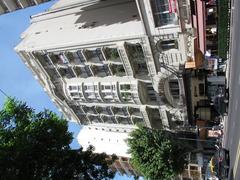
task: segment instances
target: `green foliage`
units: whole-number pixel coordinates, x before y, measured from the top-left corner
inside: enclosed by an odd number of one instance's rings
[[[161,130],[150,129],[145,127],[140,126],[139,128],[135,130],[130,134],[130,138],[128,140],[129,148],[130,146],[131,160],[133,166],[147,178],[150,179],[166,180],[171,179],[183,171],[185,164],[186,166],[187,160],[186,162],[187,149],[184,145],[179,143],[174,137],[175,135],[167,131]]]
[[[15,179],[69,179],[67,180],[74,179],[107,179],[113,177],[113,172],[108,169],[108,164],[113,162],[106,162],[107,154],[93,154],[93,147],[89,147],[88,151],[82,151],[82,149],[72,150],[69,145],[73,139],[72,134],[68,132],[68,126],[67,121],[59,117],[51,111],[45,110],[43,112],[35,113],[35,111],[24,103],[13,99],[8,99],[0,113],[0,176],[2,180]]]
[[[105,54],[106,52],[107,59],[113,60],[117,60],[119,58],[119,54],[117,48],[105,48]]]
[[[230,27],[229,28],[230,20],[230,5],[229,0],[219,0],[218,3],[218,53],[219,57],[224,58],[222,59],[227,59],[227,53],[229,49],[229,45]]]

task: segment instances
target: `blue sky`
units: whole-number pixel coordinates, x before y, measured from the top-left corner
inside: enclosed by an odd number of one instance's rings
[[[6,14],[0,16],[0,75],[1,78],[0,83],[0,87],[8,96],[15,97],[20,100],[27,102],[28,105],[32,107],[37,111],[41,111],[45,108],[49,109],[58,114],[60,114],[56,107],[50,100],[50,99],[38,82],[34,78],[31,72],[25,65],[14,51],[14,47],[20,42],[20,34],[25,31],[30,24],[30,16],[44,11],[50,7],[56,0],[36,6],[32,7]],[[75,138],[80,130],[80,126],[74,123],[69,123],[69,131],[73,132]],[[129,178],[125,176],[116,175],[115,180],[128,180],[134,178]],[[1,108],[6,97],[0,92],[0,106]],[[78,141],[77,143],[76,138],[71,145],[72,148],[78,148],[79,146]]]
[[[29,8],[6,14],[0,16],[0,69],[0,78],[1,76],[0,84],[0,88],[4,91],[10,96],[16,97],[18,99],[26,102],[32,107],[38,111],[42,110],[45,108],[49,109],[59,114],[58,110],[56,108],[48,96],[43,90],[39,83],[35,80],[30,71],[20,59],[16,53],[15,54],[14,48],[20,41],[20,34],[27,29],[30,23],[30,15],[32,15],[43,11],[53,4],[54,2],[53,0],[52,2],[37,6]],[[74,132],[74,138],[78,133],[80,128],[77,124],[73,123],[69,123],[69,130]],[[75,139],[71,145],[73,149],[79,147],[79,145]],[[5,98],[2,93],[0,96],[0,106],[2,106]]]

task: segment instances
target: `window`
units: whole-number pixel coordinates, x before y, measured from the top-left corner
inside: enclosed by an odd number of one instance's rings
[[[121,86],[121,90],[125,90],[126,91],[130,90],[130,84],[121,84],[123,85],[119,85]]]
[[[190,0],[191,13],[192,15],[196,15],[196,8],[195,5],[196,7],[195,2],[194,0]]]
[[[205,91],[204,84],[202,83],[200,84],[199,85],[199,95],[201,96],[205,95]]]
[[[155,27],[158,27],[174,23],[175,15],[175,14],[170,12],[169,10],[170,10],[169,4],[169,0],[151,0],[151,4],[154,20],[155,23]]]
[[[172,95],[174,99],[179,99],[180,94],[179,90],[179,86],[178,81],[177,79],[173,79],[169,81],[169,87],[171,94]]]
[[[109,85],[102,85],[102,90],[110,90],[111,88],[111,86]]]
[[[155,92],[152,85],[151,84],[147,84],[147,92],[150,100],[152,101],[156,101],[156,97]]]
[[[162,51],[166,51],[172,49],[178,49],[178,45],[177,40],[162,40],[158,42],[161,44],[158,44],[160,50],[161,49]]]
[[[71,91],[72,90],[78,90],[78,86],[69,86],[69,90]]]
[[[198,170],[198,167],[196,166],[190,166],[190,170]]]
[[[78,93],[77,93],[73,92],[75,93],[70,93],[71,96],[78,96]]]

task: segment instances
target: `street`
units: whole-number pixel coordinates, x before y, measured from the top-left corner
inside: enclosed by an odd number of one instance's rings
[[[240,155],[240,118],[239,114],[240,110],[240,95],[239,91],[240,87],[240,59],[239,61],[240,55],[240,38],[239,34],[240,24],[239,18],[240,19],[239,9],[240,9],[240,0],[232,1],[232,11],[233,17],[231,27],[232,34],[232,38],[230,42],[231,50],[230,49],[231,57],[230,68],[229,91],[230,96],[229,103],[229,108],[228,113],[229,111],[227,122],[225,122],[226,128],[225,126],[224,146],[230,150],[230,174],[229,179],[233,179],[238,180],[240,179],[240,161],[239,163]]]

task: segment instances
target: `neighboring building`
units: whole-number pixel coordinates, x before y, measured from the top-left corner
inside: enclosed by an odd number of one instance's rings
[[[201,180],[203,179],[202,168],[197,164],[191,164],[191,163],[186,166],[188,167],[186,167],[181,175],[178,175],[180,176],[174,179],[178,180]]]
[[[124,126],[112,127],[110,126],[100,127],[96,125],[91,125],[89,126],[83,126],[77,137],[77,139],[79,143],[83,148],[85,150],[87,149],[89,145],[93,145],[95,148],[94,152],[99,153],[105,152],[106,154],[110,155],[114,154],[120,157],[123,157],[130,158],[130,154],[128,154],[128,148],[127,143],[126,141],[128,137],[128,133],[132,131],[131,127],[127,128]]]
[[[199,156],[199,153],[195,154],[194,152],[193,154],[189,154],[188,159],[189,164],[185,167],[183,172],[174,179],[177,180],[200,180],[204,179],[204,175],[203,171],[202,162],[203,161],[202,156]]]
[[[217,55],[218,53],[218,49],[217,45],[218,41],[217,34],[217,5],[216,0],[190,0],[193,26],[196,30],[197,34],[197,44],[198,48],[203,52],[201,53],[205,54],[207,50],[209,52],[213,55]]]
[[[0,14],[2,14],[14,11],[16,10],[25,8],[31,6],[37,5],[45,2],[49,1],[51,0],[0,0]]]
[[[117,155],[117,159],[111,166],[112,170],[120,172],[122,174],[133,175],[137,175],[139,174],[135,171],[130,162],[130,154],[128,154],[128,147],[126,141],[128,137],[128,133],[133,129],[128,129],[124,127],[119,126],[114,128],[106,126],[104,128],[102,127],[92,125],[90,126],[83,126],[77,138],[77,139],[83,150],[86,150],[89,146],[90,145],[94,145],[95,149],[94,150],[95,153],[100,153],[104,152],[108,155],[110,159],[113,154]]]

